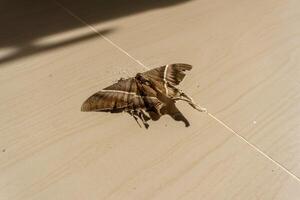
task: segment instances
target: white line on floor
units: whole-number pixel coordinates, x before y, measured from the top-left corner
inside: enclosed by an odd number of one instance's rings
[[[235,132],[235,131],[222,121],[213,115],[211,113],[207,112],[208,115],[219,123],[227,129],[236,136],[242,141],[244,142],[261,154],[266,158],[272,162],[287,173],[300,182],[300,178],[298,177],[283,166],[278,162],[273,159],[268,155],[258,148],[258,147],[251,143],[245,138],[239,134]]]

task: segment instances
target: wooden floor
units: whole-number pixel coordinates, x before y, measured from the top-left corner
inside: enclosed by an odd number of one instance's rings
[[[1,2],[0,62],[0,200],[84,200],[133,200],[168,199],[201,200],[244,200],[248,199],[271,200],[299,200],[300,194],[300,0],[180,0],[155,2],[144,0],[116,0],[106,1],[94,0],[82,1],[60,0],[54,1],[13,0]],[[195,66],[180,87],[193,97],[196,102],[208,109],[208,114],[199,113],[184,103],[177,103],[192,125],[188,128],[166,116],[155,122],[150,122],[149,130],[139,128],[134,120],[127,114],[87,113],[80,112],[81,103],[91,94],[113,83],[121,77],[128,77],[150,68],[177,62],[189,63]]]

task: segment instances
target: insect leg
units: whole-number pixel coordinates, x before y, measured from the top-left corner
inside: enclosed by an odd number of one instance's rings
[[[137,109],[137,113],[139,117],[142,121],[146,129],[148,129],[149,125],[147,122],[150,118],[146,115],[145,114],[142,110],[143,109],[139,109],[138,111]]]
[[[136,113],[132,110],[128,111],[127,111],[135,120],[140,127],[141,128],[142,128],[139,122],[138,123],[138,118],[136,117]]]
[[[142,115],[145,120],[145,121],[149,121],[151,119],[149,115],[142,109],[140,111]]]

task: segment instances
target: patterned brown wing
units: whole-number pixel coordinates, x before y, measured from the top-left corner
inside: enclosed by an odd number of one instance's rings
[[[111,85],[96,93],[87,99],[83,104],[81,108],[82,111],[87,111],[110,112],[119,112],[138,109],[145,109],[148,107],[154,106],[159,103],[158,99],[154,96],[141,96],[140,92],[138,88],[136,80],[134,78],[130,78],[125,80],[123,79],[119,80],[118,83]]]
[[[184,78],[186,74],[185,75],[185,71],[193,69],[192,68],[192,66],[188,64],[178,63],[174,63],[176,64],[171,64],[155,68],[151,70],[147,71],[143,73],[142,74],[157,81],[163,82],[167,82],[172,85],[179,85],[179,84]]]
[[[178,63],[174,63],[176,64],[171,64],[163,66],[156,68],[153,69],[140,74],[141,75],[152,82],[155,87],[169,97],[174,97],[179,94],[179,90],[175,87],[184,79],[185,75],[185,71],[193,69],[192,68],[192,66],[188,64]]]

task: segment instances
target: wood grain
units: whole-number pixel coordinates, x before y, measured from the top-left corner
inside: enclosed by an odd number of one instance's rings
[[[298,181],[234,135],[218,122],[182,103],[177,104],[181,111],[185,113],[191,124],[191,128],[185,128],[182,123],[177,123],[167,116],[156,122],[152,122],[148,131],[139,128],[133,119],[126,114],[82,113],[79,106],[91,94],[123,77],[133,76],[144,69],[134,61],[52,2],[39,2],[19,3],[18,12],[2,9],[3,15],[18,21],[16,29],[2,29],[7,32],[0,47],[0,103],[0,200],[53,199],[194,199],[229,200],[238,199],[288,200],[298,199],[300,186]],[[194,65],[193,71],[187,75],[182,87],[200,103],[234,129],[299,176],[299,138],[297,134],[299,127],[299,88],[298,73],[299,15],[298,2],[285,0],[243,1],[200,1],[183,2],[162,7],[155,7],[114,18],[101,18],[94,0],[70,5],[68,1],[59,1],[88,22],[139,60],[151,67],[174,62],[186,62]],[[17,49],[19,54],[10,54]],[[8,20],[5,25],[11,27]]]

